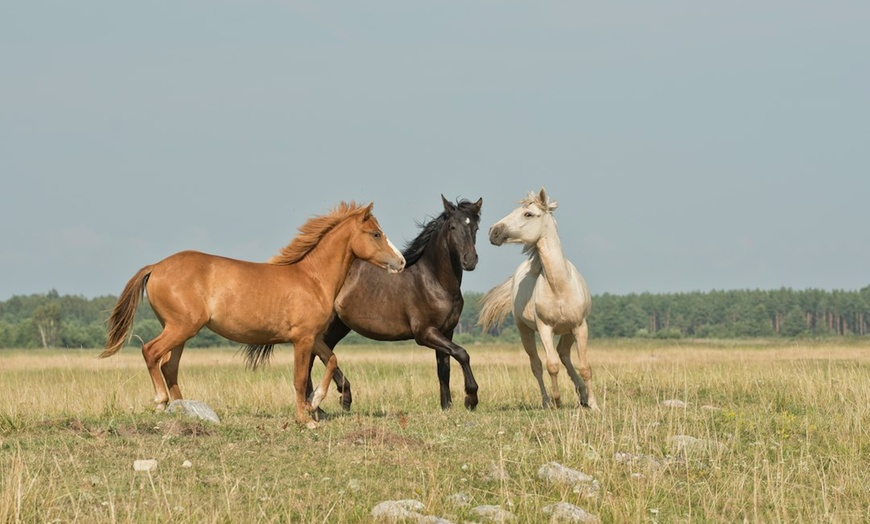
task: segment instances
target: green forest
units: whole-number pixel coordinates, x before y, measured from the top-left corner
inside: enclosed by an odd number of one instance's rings
[[[594,338],[707,338],[714,339],[764,337],[858,337],[870,335],[870,285],[858,291],[794,290],[787,287],[772,291],[748,290],[655,294],[647,293],[622,295],[604,294],[594,296],[591,316],[589,320],[590,336]],[[117,298],[113,296],[90,298],[72,295],[61,295],[53,290],[47,293],[13,297],[0,303],[0,348],[99,348],[105,344],[105,321]],[[466,292],[464,309],[453,339],[462,344],[481,342],[518,342],[519,338],[511,317],[501,326],[483,334],[477,322],[481,292]],[[138,310],[131,344],[141,344],[138,339],[149,340],[159,333],[161,326],[145,300]],[[193,347],[238,345],[204,329],[186,345]],[[342,343],[371,343],[353,332]]]

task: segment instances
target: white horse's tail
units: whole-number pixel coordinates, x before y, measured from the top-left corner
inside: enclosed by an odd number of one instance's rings
[[[507,280],[493,288],[484,295],[480,301],[481,309],[478,322],[486,333],[493,326],[501,325],[511,311],[512,305],[512,299],[511,294],[513,277],[509,277]]]

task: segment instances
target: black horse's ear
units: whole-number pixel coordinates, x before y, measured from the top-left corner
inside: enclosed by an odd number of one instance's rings
[[[445,198],[443,194],[441,194],[442,201],[445,211],[448,212],[454,211],[457,208],[452,203]]]

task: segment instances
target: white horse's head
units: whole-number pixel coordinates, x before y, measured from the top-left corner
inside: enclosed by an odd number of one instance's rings
[[[499,246],[505,243],[521,243],[527,246],[535,244],[542,236],[555,227],[555,220],[552,213],[558,206],[557,201],[551,201],[547,195],[543,187],[537,195],[530,192],[528,197],[520,201],[520,206],[491,227],[489,231],[490,242],[494,245]]]

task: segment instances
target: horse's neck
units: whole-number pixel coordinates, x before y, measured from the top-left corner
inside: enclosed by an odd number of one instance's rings
[[[321,285],[326,295],[332,298],[336,297],[344,282],[351,265],[355,258],[348,244],[351,231],[351,224],[346,221],[326,233],[317,244],[303,259],[298,262],[298,267],[306,272],[317,282]]]
[[[454,293],[459,293],[463,272],[459,255],[452,255],[446,245],[446,240],[443,235],[443,232],[439,231],[433,237],[424,250],[423,255],[420,261],[426,265],[432,270],[440,284],[447,290]]]
[[[558,236],[555,225],[552,225],[545,234],[538,241],[535,245],[533,252],[533,268],[535,264],[535,258],[540,263],[541,271],[549,285],[555,292],[566,288],[570,278],[570,274],[569,265],[562,249],[561,242]]]

